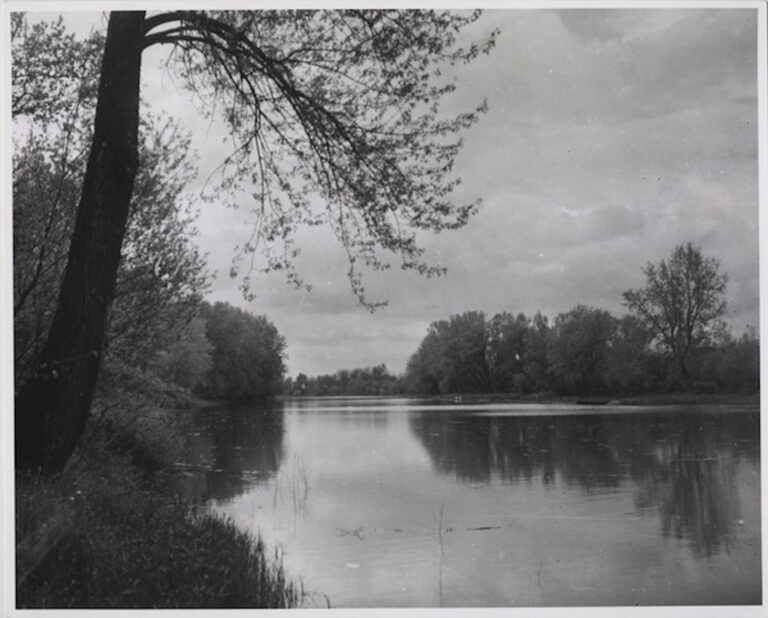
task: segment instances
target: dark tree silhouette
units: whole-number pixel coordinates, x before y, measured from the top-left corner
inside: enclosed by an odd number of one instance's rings
[[[728,276],[720,273],[720,263],[716,259],[703,257],[701,250],[689,244],[676,246],[668,262],[663,260],[657,265],[648,262],[644,270],[647,281],[645,288],[623,292],[624,303],[646,326],[654,335],[659,343],[674,359],[684,383],[689,383],[690,377],[687,361],[691,352],[696,347],[709,342],[720,324],[719,318],[724,314],[726,305],[725,294]]]
[[[399,256],[402,267],[430,275],[442,272],[425,262],[415,234],[420,228],[436,231],[462,226],[478,204],[454,205],[449,196],[459,180],[450,174],[461,143],[456,134],[471,125],[486,106],[445,119],[438,102],[455,87],[439,73],[443,65],[470,61],[493,45],[494,34],[482,44],[456,48],[457,32],[477,19],[478,13],[419,11],[351,11],[171,12],[147,15],[143,11],[114,12],[110,15],[102,61],[93,137],[64,277],[49,335],[31,378],[21,385],[16,398],[16,467],[54,473],[61,469],[74,449],[86,424],[98,372],[138,163],[140,78],[143,49],[163,43],[172,46],[170,60],[198,99],[223,112],[237,148],[221,167],[231,189],[246,183],[254,187],[256,219],[253,238],[241,250],[241,257],[262,249],[270,269],[286,271],[289,282],[301,283],[291,263],[297,252],[290,236],[300,224],[329,223],[349,255],[351,288],[363,304],[374,306],[366,297],[359,265],[379,270],[389,266],[378,257],[377,247]],[[326,206],[322,213],[315,212],[312,193]]]

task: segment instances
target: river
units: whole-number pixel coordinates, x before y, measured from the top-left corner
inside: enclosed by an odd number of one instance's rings
[[[238,406],[200,409],[188,415],[187,462],[189,491],[201,502],[230,517],[243,529],[260,534],[271,547],[280,547],[288,574],[304,581],[308,606],[361,607],[402,607],[758,604],[761,600],[759,414],[756,406],[592,407],[558,404],[439,405],[419,400],[367,398],[290,399],[270,407]]]

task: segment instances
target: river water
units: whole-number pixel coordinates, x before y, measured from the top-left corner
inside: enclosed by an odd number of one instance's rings
[[[270,407],[240,406],[201,409],[186,417],[189,436],[187,458],[189,488],[199,501],[230,517],[243,529],[260,534],[271,547],[280,547],[287,573],[304,581],[308,606],[356,607],[527,606],[757,604],[761,599],[759,416],[757,409],[724,406],[651,408],[547,404],[437,405],[417,400],[365,398],[290,399]]]

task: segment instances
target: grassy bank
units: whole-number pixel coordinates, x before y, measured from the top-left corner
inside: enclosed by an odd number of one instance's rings
[[[278,554],[271,554],[260,540],[238,530],[234,524],[188,503],[179,492],[179,480],[170,466],[177,455],[181,438],[166,417],[139,416],[126,423],[110,420],[94,423],[83,446],[58,479],[47,479],[29,475],[16,475],[16,524],[17,608],[282,608],[298,606],[303,596],[300,588],[286,580]]]

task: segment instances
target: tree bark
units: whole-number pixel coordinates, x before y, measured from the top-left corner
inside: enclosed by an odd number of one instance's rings
[[[41,471],[50,474],[61,470],[75,448],[87,421],[95,387],[126,226],[130,200],[138,164],[138,130],[141,57],[144,34],[144,12],[111,12],[102,64],[94,132],[66,268],[51,329],[33,377],[20,387],[15,404],[15,452],[17,469]]]

